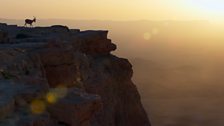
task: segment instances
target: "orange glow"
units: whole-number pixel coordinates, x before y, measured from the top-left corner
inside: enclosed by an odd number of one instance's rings
[[[45,112],[46,106],[44,102],[45,101],[39,100],[36,100],[32,101],[32,102],[30,106],[31,110],[31,112],[34,114],[41,114]]]
[[[20,1],[16,0],[1,0],[1,5],[5,5],[0,8],[0,12],[1,18],[6,18],[21,19],[35,16],[39,18],[39,19],[43,18],[50,19],[48,18],[67,19],[81,19],[112,20],[140,20],[144,19],[151,20],[167,20],[174,19],[181,20],[204,19],[220,19],[224,14],[221,12],[216,12],[222,7],[224,3],[220,0],[166,0],[124,0],[120,1],[116,0],[106,0],[108,1],[100,0],[56,0],[24,0]],[[211,12],[211,14],[208,13]]]
[[[62,98],[64,98],[67,94],[68,90],[67,87],[63,86],[64,85],[59,85],[59,86],[54,89],[53,89],[47,93],[46,98],[47,102],[51,104],[54,104],[55,103]]]

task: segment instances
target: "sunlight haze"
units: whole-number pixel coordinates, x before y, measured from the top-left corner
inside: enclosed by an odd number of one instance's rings
[[[224,5],[224,2],[220,0],[157,0],[37,0],[1,0],[0,18],[19,19],[35,16],[39,18],[46,19],[52,18],[57,19],[76,19],[99,20],[223,20],[224,15],[222,6]]]
[[[26,126],[35,125],[54,126],[78,126],[82,125],[101,126],[224,126],[224,47],[224,0],[1,0],[0,13],[0,92],[0,126],[17,126],[24,122]],[[55,125],[45,125],[45,122],[58,123]],[[150,120],[151,125],[145,124],[146,120]],[[132,122],[137,121],[138,125]]]

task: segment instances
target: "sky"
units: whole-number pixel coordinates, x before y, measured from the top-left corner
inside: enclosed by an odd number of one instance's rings
[[[22,19],[35,16],[42,19],[76,19],[99,20],[224,20],[224,4],[223,0],[1,0],[0,14],[0,18],[15,19]]]

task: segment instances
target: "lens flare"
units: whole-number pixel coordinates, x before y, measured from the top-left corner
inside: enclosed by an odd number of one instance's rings
[[[150,40],[152,38],[152,34],[148,32],[144,33],[143,36],[144,40]]]
[[[56,103],[58,99],[55,92],[49,92],[48,94],[47,92],[46,99],[48,103],[52,104]]]
[[[59,85],[59,86],[49,91],[46,96],[46,99],[48,103],[53,104],[57,102],[59,102],[57,101],[63,98],[66,97],[68,91],[67,87],[63,85]]]
[[[159,33],[159,29],[157,28],[153,28],[152,30],[152,34],[155,35],[157,35]]]
[[[34,100],[31,102],[30,109],[31,107],[31,112],[34,114],[40,114],[44,113],[46,109],[46,105],[45,105],[44,101],[40,100]]]

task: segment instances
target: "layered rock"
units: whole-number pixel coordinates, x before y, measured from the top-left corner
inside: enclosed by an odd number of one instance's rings
[[[0,30],[7,34],[7,42],[0,45],[0,90],[5,90],[0,97],[0,111],[2,122],[5,126],[18,126],[22,125],[33,126],[51,126],[104,126],[150,126],[149,121],[140,101],[140,96],[136,88],[131,79],[133,73],[132,66],[127,59],[119,58],[110,53],[118,48],[107,37],[108,31],[82,31],[75,29],[69,29],[69,27],[57,25],[49,27],[42,27],[30,28],[18,27],[14,25],[10,26],[2,23]],[[0,41],[3,40],[1,36],[0,31]]]

